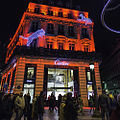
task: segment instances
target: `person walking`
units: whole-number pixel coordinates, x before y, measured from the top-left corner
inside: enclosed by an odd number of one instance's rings
[[[37,99],[38,111],[38,116],[39,120],[43,120],[44,106],[44,92],[42,91],[41,90],[40,94]]]
[[[94,103],[93,96],[90,95],[89,103],[90,109],[90,114],[93,110],[94,113]]]
[[[15,120],[21,120],[21,119],[23,115],[23,111],[25,107],[25,100],[23,94],[23,92],[20,92],[19,96],[16,97],[15,102],[15,108],[16,116]]]
[[[65,103],[64,111],[65,115],[64,113],[65,117],[64,115],[65,120],[77,120],[78,113],[77,112],[78,109],[75,107],[72,97],[72,93],[68,93],[67,95],[67,99]]]
[[[81,97],[81,94],[80,96],[79,94],[78,99],[79,111],[77,112],[83,113],[83,101]]]
[[[101,112],[102,120],[105,120],[105,114],[107,119],[108,120],[110,119],[109,116],[110,103],[109,98],[105,93],[105,90],[104,89],[103,94],[99,95],[98,102],[99,105],[101,109]]]
[[[117,98],[117,102],[116,109],[112,111],[110,118],[110,120],[120,120],[120,94],[118,94]]]

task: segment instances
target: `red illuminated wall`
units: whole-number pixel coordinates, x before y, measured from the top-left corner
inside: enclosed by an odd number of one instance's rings
[[[52,49],[58,49],[58,43],[63,43],[63,49],[65,50],[69,50],[69,46],[70,44],[74,44],[75,48],[73,49],[76,51],[85,51],[85,47],[87,47],[87,52],[94,52],[95,50],[93,34],[93,28],[94,22],[86,24],[85,21],[80,21],[76,20],[78,19],[80,14],[84,14],[85,18],[88,18],[88,12],[84,12],[76,10],[67,9],[63,8],[55,7],[44,5],[32,3],[29,3],[27,10],[24,13],[20,23],[16,32],[9,44],[7,48],[8,48],[6,58],[6,64],[7,62],[13,53],[17,45],[21,45],[19,46],[26,45],[27,43],[27,38],[33,34],[34,33],[31,29],[33,22],[38,22],[38,29],[43,29],[45,32],[45,36],[42,38],[38,38],[37,41],[37,46],[35,47],[47,47],[48,42],[52,42],[53,46]],[[51,35],[47,34],[47,26],[49,23],[53,24],[54,28],[54,35]],[[73,26],[74,28],[75,36],[77,37],[68,37],[68,28],[69,26]],[[65,35],[61,35],[57,34],[58,30],[58,25],[64,25],[64,29]],[[87,29],[88,35],[89,33],[89,38],[81,38],[82,32],[82,28],[83,28]],[[59,12],[62,12],[62,16],[60,18],[59,16]],[[49,15],[51,14],[47,12],[49,11],[52,11],[52,15]],[[72,16],[72,18],[69,18],[69,14],[73,15]],[[36,30],[37,32],[37,29]]]

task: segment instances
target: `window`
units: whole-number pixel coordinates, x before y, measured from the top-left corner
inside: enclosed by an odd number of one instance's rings
[[[58,49],[62,50],[63,48],[63,43],[58,43]]]
[[[40,9],[41,8],[35,8],[34,13],[39,13]]]
[[[64,25],[58,25],[58,35],[64,35]]]
[[[63,17],[63,12],[58,12],[58,17]]]
[[[87,38],[90,39],[89,34],[87,28],[82,28],[81,33],[81,39]]]
[[[89,47],[90,46],[86,45],[84,47],[84,52],[89,52]]]
[[[69,50],[75,50],[75,44],[69,44]]]
[[[53,11],[48,10],[48,15],[54,16],[53,15]]]
[[[38,30],[38,24],[40,24],[36,21],[33,21],[32,24],[31,32],[34,32]]]
[[[48,42],[47,44],[47,48],[50,49],[54,48],[53,47],[53,43],[52,42]]]
[[[75,36],[74,27],[72,26],[68,26],[68,36],[73,37]]]
[[[54,34],[54,25],[50,23],[48,23],[47,28],[47,33],[50,34]]]
[[[69,19],[73,19],[73,17],[72,13],[69,13],[68,16]]]

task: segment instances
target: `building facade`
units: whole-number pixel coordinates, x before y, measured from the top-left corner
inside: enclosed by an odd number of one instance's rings
[[[93,95],[93,87],[90,67],[90,63],[94,63],[94,73],[96,83],[97,93],[98,95],[102,93],[101,84],[99,69],[99,55],[95,52],[95,48],[93,34],[93,27],[94,23],[88,18],[88,12],[85,12],[66,8],[40,4],[36,3],[32,3],[30,2],[27,9],[24,13],[17,30],[9,44],[7,48],[6,63],[6,67],[2,73],[2,80],[1,82],[2,90],[9,92],[19,93],[20,91],[24,91],[24,94],[29,91],[31,96],[38,95],[43,90],[47,98],[52,92],[56,95],[56,99],[59,94],[63,95],[70,91],[74,97],[80,93],[84,103],[84,106],[88,106],[88,100],[90,95]]]
[[[105,89],[109,92],[113,93],[114,95],[114,91],[117,91],[117,93],[120,93],[120,41],[119,39],[116,43],[116,45],[114,45],[114,47],[110,55],[104,60],[100,66],[100,70],[102,82],[103,89]]]

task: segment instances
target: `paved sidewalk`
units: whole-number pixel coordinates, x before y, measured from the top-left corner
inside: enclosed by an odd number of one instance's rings
[[[54,112],[49,112],[49,110],[47,109],[45,109],[45,114],[44,112],[43,120],[59,120],[58,111],[54,110]],[[78,120],[103,120],[100,118],[96,118],[92,117],[92,112],[90,115],[89,109],[84,109],[84,113],[83,114],[79,114],[78,118],[80,119]],[[14,120],[15,116],[15,112],[14,114],[11,120]],[[23,118],[20,120],[24,120],[24,116]]]

